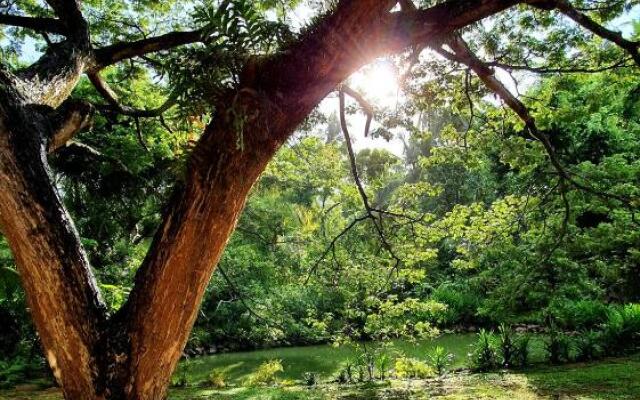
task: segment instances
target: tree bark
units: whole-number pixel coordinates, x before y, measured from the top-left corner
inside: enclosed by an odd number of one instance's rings
[[[80,245],[78,235],[49,178],[46,156],[46,142],[40,139],[50,134],[48,117],[36,108],[19,105],[11,107],[5,103],[0,106],[0,224],[13,252],[34,322],[39,334],[47,359],[56,379],[63,388],[65,397],[71,399],[84,399],[95,398],[87,394],[94,393],[94,380],[98,372],[95,361],[95,346],[103,319],[103,307],[84,252]]]
[[[78,236],[49,177],[46,154],[59,147],[87,123],[87,107],[60,108],[84,72],[95,73],[101,66],[165,46],[165,41],[146,40],[130,46],[115,45],[97,52],[90,49],[88,30],[77,1],[48,0],[62,21],[71,41],[58,44],[39,61],[16,77],[0,68],[0,223],[15,256],[31,311],[48,360],[67,399],[164,399],[171,376],[185,345],[207,285],[242,210],[249,191],[276,151],[308,114],[331,91],[357,69],[381,55],[393,53],[453,31],[516,4],[518,0],[451,0],[426,10],[390,14],[395,0],[374,0],[340,1],[335,11],[298,42],[274,56],[247,63],[237,88],[218,101],[216,115],[190,156],[184,183],[177,188],[147,255],[136,276],[135,285],[127,302],[112,318],[107,317]],[[197,30],[189,34],[169,36],[179,43],[199,38]]]

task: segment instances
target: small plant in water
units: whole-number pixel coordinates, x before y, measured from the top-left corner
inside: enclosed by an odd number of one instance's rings
[[[390,358],[387,354],[381,353],[376,357],[375,361],[375,365],[378,372],[378,376],[380,380],[385,380],[391,359]]]
[[[435,372],[433,368],[424,362],[411,358],[404,357],[396,358],[395,365],[395,371],[396,377],[400,379],[415,378],[426,378],[434,375]]]
[[[439,346],[435,346],[427,355],[427,359],[429,363],[436,371],[437,375],[443,375],[447,370],[452,363],[454,358],[453,354],[447,352],[444,347]]]
[[[487,371],[495,368],[497,363],[497,354],[494,334],[483,329],[479,332],[477,341],[470,356],[471,366],[478,371]]]
[[[514,340],[514,335],[513,331],[510,326],[505,324],[501,324],[499,328],[499,343],[500,353],[502,360],[502,367],[508,368],[512,366],[514,361],[514,358],[516,350]]]

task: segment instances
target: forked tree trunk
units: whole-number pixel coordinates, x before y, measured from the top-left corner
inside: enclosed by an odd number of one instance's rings
[[[47,0],[68,23],[70,47],[59,46],[18,79],[0,68],[0,226],[14,254],[31,312],[48,360],[67,400],[117,399],[158,400],[165,398],[169,380],[183,350],[209,280],[229,238],[251,188],[270,159],[295,128],[326,95],[362,65],[387,52],[399,52],[411,44],[423,43],[431,36],[443,35],[516,4],[519,0],[454,0],[401,17],[388,13],[397,0],[340,1],[335,11],[326,17],[307,37],[278,54],[246,67],[237,91],[230,94],[216,106],[217,116],[207,128],[190,158],[184,184],[177,189],[146,257],[137,274],[134,288],[125,306],[110,318],[105,312],[88,263],[77,234],[49,176],[46,153],[61,145],[81,126],[87,110],[70,114],[59,108],[84,72],[94,65],[87,27],[76,1]]]

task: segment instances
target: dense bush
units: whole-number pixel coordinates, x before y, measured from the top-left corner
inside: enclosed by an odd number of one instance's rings
[[[462,285],[443,284],[434,290],[431,296],[432,299],[447,306],[445,310],[440,313],[438,319],[438,323],[444,327],[448,327],[458,325],[468,325],[477,323],[477,310],[479,303],[478,297],[469,288]]]
[[[591,300],[587,300],[571,301],[564,299],[561,301],[555,301],[549,308],[548,312],[553,318],[558,327],[567,330],[577,331],[582,330],[590,330],[598,327],[607,320],[608,314],[610,310],[609,306],[599,301]]]
[[[514,333],[511,327],[505,324],[501,324],[499,328],[498,342],[499,348],[499,352],[501,359],[501,363],[503,367],[508,368],[514,365],[514,359],[516,355],[516,350]]]
[[[207,382],[211,387],[216,388],[222,388],[226,387],[226,374],[224,370],[217,368],[211,371],[208,376]]]
[[[584,331],[578,333],[574,340],[574,344],[576,353],[576,361],[590,361],[599,358],[602,353],[602,340],[603,336],[601,332],[592,330]]]
[[[515,359],[519,367],[525,367],[529,364],[530,352],[530,348],[531,336],[528,334],[522,334],[517,337],[515,344]]]
[[[640,344],[640,304],[627,304],[627,305],[614,308],[608,313],[608,317],[602,328],[604,345],[608,352],[616,354],[637,348]]]

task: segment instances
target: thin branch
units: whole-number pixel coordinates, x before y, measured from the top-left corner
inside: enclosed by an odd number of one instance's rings
[[[364,137],[367,137],[369,133],[372,120],[375,114],[374,108],[371,105],[362,95],[353,89],[343,83],[340,87],[340,90],[351,97],[359,103],[363,110],[367,118],[365,125]]]
[[[339,239],[341,238],[360,222],[364,221],[369,219],[369,215],[364,215],[366,216],[356,218],[347,225],[339,234],[335,236],[319,258],[315,261],[314,265],[310,268],[305,281],[305,285],[308,284],[312,274],[314,274],[320,264],[332,250],[336,245]]]
[[[492,67],[497,67],[509,71],[526,71],[539,74],[552,74],[583,73],[598,73],[620,68],[628,67],[627,62],[632,59],[629,56],[628,58],[624,58],[613,64],[600,67],[591,68],[577,67],[557,67],[543,66],[537,67],[525,65],[516,65],[499,62],[500,61],[487,62],[486,65]]]
[[[107,102],[110,106],[109,110],[124,115],[139,118],[147,118],[158,117],[175,105],[177,100],[172,96],[167,99],[164,104],[157,108],[148,110],[138,109],[120,104],[117,94],[113,91],[105,80],[96,72],[92,72],[88,74],[89,79],[98,92]]]
[[[558,158],[548,136],[543,132],[539,131],[534,119],[525,105],[510,92],[494,75],[494,71],[474,54],[460,36],[454,36],[445,42],[453,52],[450,52],[440,47],[434,49],[444,57],[452,61],[461,63],[471,68],[487,87],[506,103],[520,118],[525,124],[531,135],[542,144],[547,154],[552,165],[557,172],[560,178],[570,183],[575,187],[589,193],[602,197],[619,201],[629,206],[630,201],[622,196],[606,192],[602,192],[582,183],[576,181],[566,170]]]
[[[572,4],[566,0],[527,0],[532,6],[544,9],[556,9],[563,14],[584,28],[598,36],[614,43],[629,53],[637,65],[640,66],[640,43],[631,41],[624,38],[620,32],[612,31],[601,25],[587,15],[574,8]]]
[[[367,195],[363,185],[360,179],[357,167],[356,159],[348,129],[345,112],[345,92],[342,86],[339,92],[340,122],[343,133],[350,163],[352,174],[367,214],[371,220],[375,229],[384,248],[392,257],[395,261],[394,270],[397,269],[402,260],[395,254],[393,248],[387,240],[383,231],[381,214],[378,218],[374,215],[375,209],[371,206]],[[367,128],[365,128],[365,135]]]
[[[243,306],[247,311],[252,316],[268,325],[274,326],[285,331],[287,329],[282,325],[274,322],[254,311],[252,307],[246,302],[241,292],[240,292],[235,284],[229,277],[226,273],[222,265],[218,265],[217,268],[220,272],[221,275],[236,295]]]

